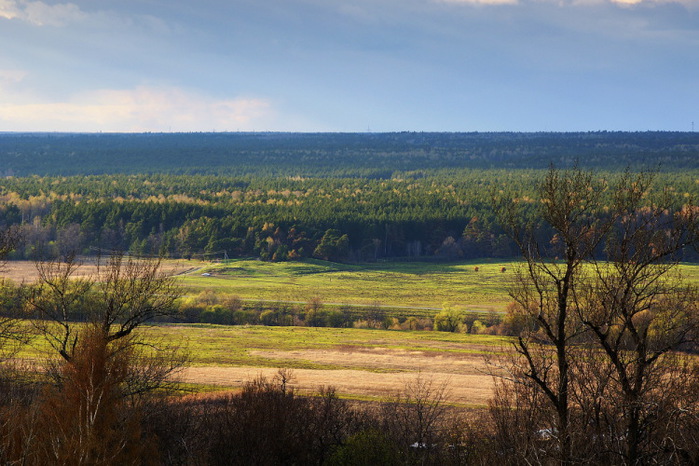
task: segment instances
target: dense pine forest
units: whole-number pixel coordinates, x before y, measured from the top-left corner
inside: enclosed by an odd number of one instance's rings
[[[493,195],[502,191],[519,192],[525,205],[535,198],[534,183],[551,164],[562,169],[576,164],[612,179],[627,168],[657,172],[657,188],[671,191],[678,204],[699,193],[699,134],[658,132],[636,133],[599,132],[595,133],[422,133],[352,134],[241,133],[147,134],[0,134],[0,194],[3,223],[20,227],[24,244],[13,253],[16,259],[73,251],[89,254],[98,250],[120,250],[134,253],[178,257],[257,257],[267,260],[291,260],[307,256],[347,262],[406,257],[444,259],[514,256],[517,248],[496,223],[491,207]]]

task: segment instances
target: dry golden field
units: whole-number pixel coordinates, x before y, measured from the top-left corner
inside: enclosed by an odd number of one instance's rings
[[[419,376],[434,383],[435,387],[445,384],[447,389],[447,400],[451,403],[463,406],[476,407],[483,407],[492,395],[493,379],[489,376],[478,372],[475,364],[471,373],[443,373],[430,370],[420,373],[375,373],[358,370],[326,370],[298,369],[293,371],[294,377],[289,385],[304,393],[314,393],[322,386],[335,388],[342,397],[378,400],[390,397],[404,389],[406,385]],[[268,378],[274,377],[278,370],[269,368],[229,367],[189,367],[181,375],[182,382],[225,387],[237,387],[261,375]]]

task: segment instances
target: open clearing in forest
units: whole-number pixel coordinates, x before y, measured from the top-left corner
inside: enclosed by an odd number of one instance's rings
[[[356,264],[343,264],[310,259],[302,261],[272,263],[256,260],[235,259],[217,263],[188,260],[168,260],[163,262],[164,270],[178,276],[188,295],[207,290],[234,295],[249,301],[275,301],[305,303],[316,297],[326,304],[371,306],[377,304],[390,307],[415,309],[415,315],[422,309],[427,316],[433,316],[435,311],[446,306],[461,310],[488,311],[503,311],[510,300],[506,291],[514,276],[514,271],[522,262],[510,260],[487,260],[452,262],[380,262]],[[17,283],[34,281],[36,277],[36,266],[30,261],[9,261],[0,273]],[[690,282],[699,283],[699,264],[683,264],[679,269]],[[94,261],[86,260],[79,271],[86,275],[94,275],[96,270]]]
[[[291,368],[295,374],[294,386],[307,393],[315,391],[321,386],[334,386],[343,397],[378,400],[397,392],[418,376],[449,385],[449,401],[468,406],[484,406],[492,391],[492,379],[487,374],[485,358],[508,350],[507,339],[493,336],[421,331],[399,331],[298,327],[228,326],[190,324],[186,325],[158,325],[145,328],[145,338],[187,348],[191,356],[191,365],[182,374],[182,380],[193,385],[233,389],[260,375],[273,376],[278,368]],[[244,299],[265,299],[302,302],[315,296],[326,302],[357,304],[379,303],[399,307],[441,307],[445,302],[459,308],[501,310],[509,300],[505,292],[508,278],[512,276],[513,262],[405,263],[350,265],[313,261],[282,263],[235,260],[217,264],[209,264],[190,261],[167,261],[168,270],[180,276],[189,294],[206,289],[237,295]],[[8,271],[15,282],[31,282],[37,273],[32,262],[10,262]],[[42,344],[37,337],[33,346],[22,351],[21,358],[42,358]],[[699,265],[682,265],[682,273],[691,282],[699,282]],[[83,270],[90,275],[95,272],[89,263]]]
[[[485,359],[509,350],[508,339],[503,337],[426,331],[408,331],[338,328],[239,326],[201,324],[164,324],[141,327],[139,334],[143,340],[161,347],[180,347],[189,354],[188,367],[177,377],[195,390],[238,390],[244,383],[262,375],[272,378],[280,368],[291,369],[294,375],[291,385],[306,394],[316,393],[320,386],[334,387],[340,396],[353,399],[379,401],[396,394],[418,377],[433,381],[434,385],[447,384],[449,402],[468,407],[484,407],[492,392],[492,379],[487,373]],[[43,365],[46,360],[58,357],[43,338],[34,333],[33,340],[16,355],[21,360]],[[27,323],[28,332],[33,328]]]
[[[378,304],[392,307],[439,309],[447,305],[460,309],[484,311],[502,311],[509,301],[506,289],[513,276],[514,261],[502,260],[487,260],[443,263],[427,262],[383,262],[356,264],[342,264],[316,260],[276,263],[253,260],[230,260],[203,268],[183,276],[183,283],[192,292],[208,289],[236,295],[244,299],[295,302],[307,302],[316,297],[325,303],[360,305],[371,305]]]
[[[255,260],[232,260],[206,266],[183,275],[182,280],[189,292],[194,293],[207,289],[236,295],[245,300],[263,300],[306,303],[315,297],[328,304],[379,305],[401,308],[423,309],[428,316],[433,316],[435,310],[448,306],[459,310],[492,311],[503,311],[510,301],[507,290],[513,279],[515,270],[521,261],[492,259],[486,260],[439,263],[435,262],[381,262],[357,264],[342,264],[316,260],[274,263]],[[695,283],[699,282],[699,264],[684,264],[679,268],[688,280]]]
[[[409,308],[422,308],[431,316],[446,305],[461,309],[484,311],[502,311],[509,301],[506,290],[516,261],[475,261],[446,263],[424,262],[384,262],[357,264],[342,264],[310,259],[302,261],[277,263],[238,259],[217,263],[183,260],[168,260],[163,262],[164,271],[177,275],[188,294],[195,294],[205,289],[233,295],[249,301],[261,300],[305,303],[316,297],[326,304],[375,305]],[[33,261],[8,261],[0,274],[16,283],[36,281],[37,273]],[[84,260],[78,274],[94,277],[96,270],[95,260]]]

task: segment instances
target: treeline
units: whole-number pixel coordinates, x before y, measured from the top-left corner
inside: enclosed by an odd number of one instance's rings
[[[552,163],[560,167],[569,167],[578,161],[583,167],[599,169],[622,169],[626,167],[672,170],[695,168],[699,149],[699,133],[685,132],[490,133],[248,133],[128,134],[12,133],[0,134],[0,165],[4,175],[22,176],[158,173],[187,174],[215,174],[233,176],[300,176],[390,178],[399,172],[433,173],[437,170],[472,169],[543,169]]]
[[[521,193],[521,202],[531,214],[527,222],[542,222],[534,216],[535,181],[542,172],[533,170],[462,170],[447,174],[418,177],[405,176],[384,180],[360,178],[299,178],[149,175],[105,175],[95,176],[6,178],[0,181],[0,214],[5,226],[21,228],[24,243],[13,252],[13,258],[34,258],[38,253],[64,254],[71,251],[92,255],[97,250],[121,250],[136,254],[178,257],[257,257],[267,260],[290,260],[309,257],[338,261],[361,261],[400,257],[449,259],[488,257],[509,257],[515,254],[516,247],[495,220],[491,205],[493,193],[514,189]],[[658,189],[670,190],[675,203],[680,205],[699,191],[696,171],[658,174]],[[604,176],[613,179],[617,174],[608,171]]]
[[[234,295],[217,293],[212,290],[205,290],[196,295],[178,300],[172,314],[165,318],[161,318],[159,322],[194,323],[205,323],[223,325],[305,326],[311,327],[358,328],[393,330],[416,330],[454,332],[480,334],[516,335],[523,324],[517,315],[512,312],[511,306],[504,315],[493,311],[465,311],[446,308],[436,313],[432,310],[393,308],[376,303],[364,306],[340,305],[332,305],[325,303],[319,298],[313,298],[305,303],[259,301],[244,301]],[[76,319],[84,320],[86,312],[82,312]],[[8,285],[8,294],[12,295],[12,289]]]
[[[659,188],[673,189],[677,204],[698,193],[699,134],[659,132],[631,133],[405,133],[369,134],[231,133],[152,134],[120,134],[0,133],[0,213],[3,226],[19,226],[25,243],[15,251],[13,258],[34,258],[37,254],[92,253],[97,249],[127,251],[137,254],[185,257],[257,257],[267,260],[290,260],[307,257],[344,261],[361,261],[400,257],[445,259],[512,256],[517,248],[495,221],[491,206],[492,193],[513,188],[522,194],[521,201],[533,208],[534,181],[548,165],[593,167],[610,177],[627,167],[660,171]]]
[[[511,336],[519,334],[526,321],[518,316],[511,304],[504,313],[489,311],[459,310],[448,307],[438,311],[424,309],[396,308],[375,303],[362,306],[329,304],[316,297],[304,303],[244,300],[235,295],[216,292],[209,289],[197,294],[176,299],[167,315],[153,317],[152,321],[159,324],[184,323],[188,324],[245,325],[353,328],[391,330],[451,332]],[[17,316],[25,313],[27,289],[8,280],[0,280],[0,320],[5,316]],[[64,316],[74,322],[89,322],[93,296],[86,296],[74,302],[70,310]]]

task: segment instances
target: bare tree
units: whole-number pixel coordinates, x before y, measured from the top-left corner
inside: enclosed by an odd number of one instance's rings
[[[575,169],[563,173],[551,169],[540,186],[538,212],[545,225],[538,229],[526,224],[519,202],[504,198],[497,204],[502,220],[519,246],[526,264],[517,273],[510,292],[518,311],[529,324],[514,342],[515,355],[502,386],[512,383],[522,388],[500,389],[496,396],[512,396],[544,405],[528,405],[528,418],[545,422],[546,415],[535,414],[552,410],[554,423],[533,427],[549,436],[546,451],[564,464],[595,456],[600,459],[635,463],[646,460],[640,447],[655,442],[658,449],[661,443],[650,434],[652,426],[669,423],[667,416],[660,416],[660,406],[667,409],[680,391],[690,392],[686,378],[683,386],[678,375],[694,373],[694,365],[672,362],[673,352],[692,342],[696,331],[698,293],[673,274],[685,248],[699,243],[698,210],[690,205],[673,209],[670,197],[650,198],[653,175],[624,173],[613,183]],[[512,406],[502,401],[496,405]]]
[[[147,456],[148,442],[141,436],[141,425],[142,411],[136,406],[128,404],[123,392],[123,387],[131,372],[135,347],[123,339],[108,343],[98,327],[91,327],[82,332],[71,361],[60,360],[60,383],[46,388],[37,403],[36,416],[32,421],[38,436],[34,444],[25,446],[25,451],[21,452],[23,461],[36,464],[143,464]]]
[[[0,279],[0,293],[2,301],[0,305],[0,360],[4,361],[14,355],[21,345],[25,344],[27,341],[26,329],[22,323],[18,311],[20,307],[17,303],[21,301],[21,295],[18,289],[8,280]],[[5,228],[0,231],[0,270],[6,266],[6,259],[9,253],[13,251],[18,244],[20,239],[19,231],[15,228]]]
[[[93,285],[92,281],[84,277],[78,277],[77,273],[80,266],[74,255],[60,259],[37,262],[38,281],[36,285],[31,287],[28,293],[28,306],[34,313],[36,318],[32,322],[39,332],[58,353],[66,360],[70,360],[78,342],[76,323],[79,317],[83,317],[83,304],[87,296],[91,292]]]
[[[38,318],[35,323],[49,342],[65,360],[70,360],[78,339],[75,322],[80,319],[100,329],[107,343],[130,336],[135,329],[155,317],[168,315],[174,312],[174,302],[179,296],[179,289],[173,277],[163,273],[160,260],[126,257],[122,254],[113,254],[104,262],[98,261],[95,276],[80,276],[80,264],[73,255],[57,260],[36,263],[39,278],[37,285],[33,289],[28,302]]]
[[[496,208],[503,224],[517,244],[525,261],[524,267],[516,271],[510,294],[521,312],[529,316],[534,325],[520,335],[514,345],[523,362],[521,375],[539,388],[556,412],[555,430],[557,434],[561,461],[566,462],[571,459],[570,414],[570,385],[571,343],[582,333],[583,327],[575,318],[576,288],[584,263],[592,257],[626,205],[640,197],[628,196],[627,191],[632,180],[625,174],[611,190],[615,195],[611,212],[608,208],[608,183],[578,169],[562,173],[552,167],[539,187],[537,215],[544,223],[543,230],[551,232],[552,236],[546,237],[531,224],[526,222],[521,203],[516,198],[504,197],[496,200]],[[636,183],[646,183],[645,177],[639,177]]]
[[[136,331],[152,318],[174,312],[174,300],[179,296],[179,290],[173,278],[163,272],[160,260],[141,260],[118,254],[98,263],[95,275],[81,275],[81,264],[72,256],[57,260],[37,263],[38,283],[30,287],[27,304],[35,313],[34,324],[61,357],[50,362],[47,369],[54,383],[47,387],[37,399],[23,423],[25,431],[36,432],[38,440],[32,444],[24,443],[16,452],[17,458],[40,464],[141,464],[148,455],[140,428],[149,412],[147,394],[158,388],[168,388],[171,383],[171,375],[182,368],[187,358],[180,348],[165,345]]]
[[[71,363],[75,357],[83,339],[88,337],[104,345],[104,353],[116,358],[118,353],[128,350],[130,362],[127,373],[120,381],[120,394],[125,397],[140,396],[153,390],[171,385],[171,376],[180,370],[189,359],[182,347],[168,345],[134,331],[155,317],[167,315],[175,311],[174,304],[179,295],[179,289],[173,278],[162,271],[160,260],[134,258],[115,253],[104,262],[98,261],[94,276],[81,275],[81,265],[73,255],[60,260],[37,262],[39,280],[29,294],[28,305],[35,313],[34,325],[65,362]],[[63,362],[50,360],[47,369],[59,385],[65,371]]]
[[[20,289],[10,279],[0,278],[0,364],[0,393],[2,397],[0,404],[11,401],[13,393],[17,387],[18,372],[22,372],[12,360],[12,358],[22,346],[29,341],[29,333],[23,319],[23,296]],[[0,269],[5,269],[7,256],[19,244],[20,238],[19,230],[15,228],[0,229]]]
[[[699,293],[696,287],[686,284],[677,272],[677,267],[685,248],[699,243],[699,210],[686,206],[674,212],[668,209],[671,200],[662,195],[660,203],[648,201],[644,206],[621,217],[608,237],[606,247],[608,262],[593,262],[593,276],[581,289],[580,320],[590,331],[609,362],[613,382],[607,385],[612,399],[616,400],[622,420],[621,427],[616,436],[624,439],[625,447],[618,453],[630,464],[646,461],[646,455],[653,455],[653,435],[661,415],[660,406],[664,412],[668,407],[664,401],[678,390],[668,390],[678,376],[687,384],[689,374],[677,369],[683,366],[686,371],[693,372],[693,367],[678,363],[672,352],[695,342],[699,313]]]
[[[448,410],[447,399],[449,395],[448,381],[439,382],[418,372],[414,378],[406,381],[402,390],[391,397],[381,406],[382,428],[383,433],[394,442],[405,459],[407,463],[413,462],[417,464],[430,464],[431,459],[435,464],[439,463],[433,458],[437,453],[438,447],[444,435],[444,427]]]
[[[10,252],[11,252],[16,248],[19,243],[20,239],[20,231],[16,228],[11,227],[0,230],[0,260],[2,265],[5,266],[5,261]]]

